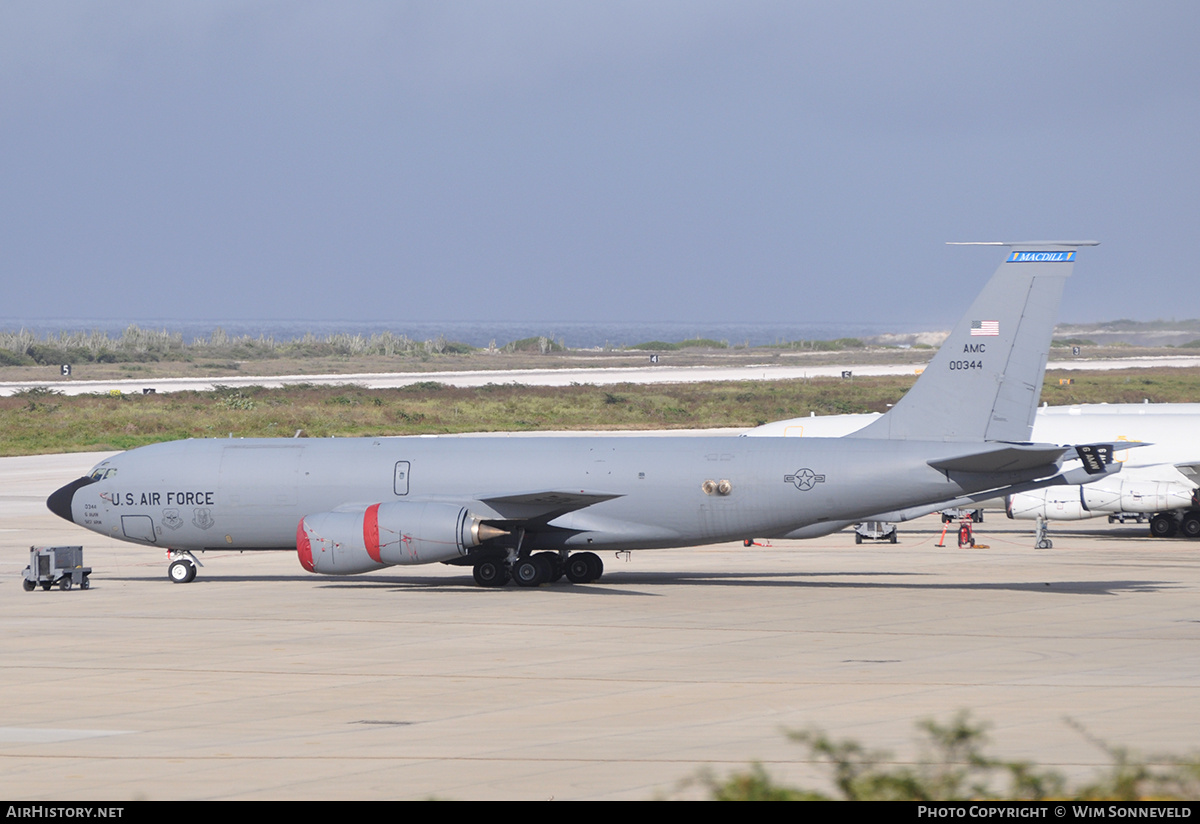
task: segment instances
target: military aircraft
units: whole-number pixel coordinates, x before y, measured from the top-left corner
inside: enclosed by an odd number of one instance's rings
[[[199,439],[149,445],[114,456],[48,497],[51,511],[103,535],[168,550],[170,580],[183,583],[196,577],[196,551],[215,550],[295,550],[304,569],[322,574],[357,574],[396,565],[439,562],[472,567],[479,586],[537,585],[566,576],[573,584],[596,581],[604,569],[598,551],[682,547],[758,537],[816,537],[883,510],[901,510],[976,494],[1000,495],[1086,479],[1081,471],[1062,472],[1062,464],[1088,448],[1028,443],[1058,305],[1079,247],[1097,245],[1093,241],[985,244],[1009,248],[1008,255],[913,387],[890,412],[848,438],[608,437],[405,437],[302,439]],[[1089,472],[1104,474],[1117,467],[1093,449]]]

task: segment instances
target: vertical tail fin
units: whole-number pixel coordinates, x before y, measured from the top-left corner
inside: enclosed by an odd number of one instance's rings
[[[1041,389],[1050,341],[1066,277],[1071,274],[1078,247],[1099,245],[1094,240],[953,245],[989,245],[1009,247],[1009,254],[939,350],[914,386],[887,414],[848,437],[944,441],[1029,441]]]

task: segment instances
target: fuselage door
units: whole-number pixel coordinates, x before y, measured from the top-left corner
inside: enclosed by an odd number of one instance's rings
[[[394,491],[397,496],[403,496],[408,494],[409,488],[409,480],[410,462],[406,461],[400,461],[395,464],[394,477]]]

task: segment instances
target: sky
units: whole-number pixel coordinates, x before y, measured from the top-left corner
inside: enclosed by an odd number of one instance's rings
[[[1200,317],[1194,254],[1200,226],[1200,3],[1150,2],[667,2],[302,2],[77,2],[2,0],[0,15],[0,317],[238,319],[802,322],[856,320],[951,326],[1004,256],[999,249],[945,246],[946,241],[1100,240],[1101,247],[1082,250],[1059,315],[1064,322]]]

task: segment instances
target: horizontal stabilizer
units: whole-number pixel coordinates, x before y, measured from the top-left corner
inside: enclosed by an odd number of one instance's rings
[[[892,522],[903,522],[927,515],[933,512],[951,508],[970,506],[991,499],[1060,485],[1079,486],[1094,482],[1099,478],[1080,467],[1041,480],[990,489],[929,505],[925,505],[877,514],[853,523],[869,520]],[[1103,475],[1115,475],[1121,471],[1121,463],[1110,463],[1103,469]]]
[[[1069,448],[1043,444],[1003,444],[985,450],[950,458],[927,461],[928,465],[938,470],[950,472],[990,473],[1021,471],[1055,464],[1068,450]]]

